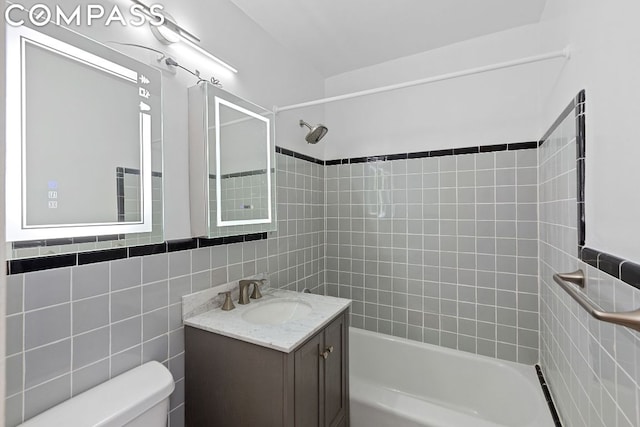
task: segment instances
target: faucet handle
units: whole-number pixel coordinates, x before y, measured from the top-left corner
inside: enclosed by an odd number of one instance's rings
[[[266,280],[267,279],[263,279],[259,280],[256,280],[252,283],[254,284],[253,291],[250,297],[250,298],[254,299],[258,299],[262,298],[262,295],[260,291],[259,286],[262,286]]]
[[[235,309],[235,307],[232,301],[231,296],[231,291],[228,291],[224,292],[219,292],[218,295],[225,295],[225,300],[223,304],[221,309],[224,311],[229,311]]]

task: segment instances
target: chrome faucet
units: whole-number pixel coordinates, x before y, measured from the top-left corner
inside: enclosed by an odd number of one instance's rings
[[[247,280],[239,280],[239,296],[238,303],[243,305],[250,303],[250,298],[255,299],[259,299],[263,297],[260,291],[259,286],[263,284],[267,280],[263,279],[259,280],[255,279],[251,279]],[[249,298],[249,287],[252,283],[254,285],[253,290]]]

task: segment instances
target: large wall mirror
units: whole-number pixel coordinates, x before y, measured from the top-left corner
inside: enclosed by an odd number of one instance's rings
[[[7,60],[7,109],[6,225],[7,241],[14,242],[8,254],[13,258],[162,241],[162,217],[161,76],[159,71],[78,34],[52,24],[36,28],[25,25],[17,27],[7,26],[6,48]]]
[[[190,143],[190,177],[192,206],[191,213],[192,232],[195,237],[220,237],[270,231],[276,228],[274,203],[275,197],[274,159],[275,151],[273,113],[208,83],[203,83],[189,89]]]

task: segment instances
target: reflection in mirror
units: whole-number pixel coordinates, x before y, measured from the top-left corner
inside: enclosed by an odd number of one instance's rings
[[[270,158],[269,154],[270,140],[270,123],[269,119],[217,96],[215,100],[216,120],[215,126],[216,136],[216,177],[221,177],[216,183],[216,190],[219,195],[216,206],[217,212],[216,225],[223,226],[271,223],[270,188]]]
[[[7,183],[6,187],[7,241],[15,242],[8,252],[11,258],[36,256],[162,241],[162,215],[161,76],[158,71],[73,32],[51,24],[37,29],[27,26],[7,27]]]
[[[275,188],[273,163],[275,154],[275,147],[273,135],[273,113],[210,84],[202,84],[191,88],[189,92],[190,142],[190,172],[192,227],[193,236],[220,237],[255,233],[275,230],[274,199]]]

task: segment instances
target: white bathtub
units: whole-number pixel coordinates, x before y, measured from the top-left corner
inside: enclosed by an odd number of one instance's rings
[[[496,427],[500,426],[527,427],[546,427],[554,424],[533,366],[522,365],[436,346],[388,336],[350,327],[350,387],[351,427]]]

